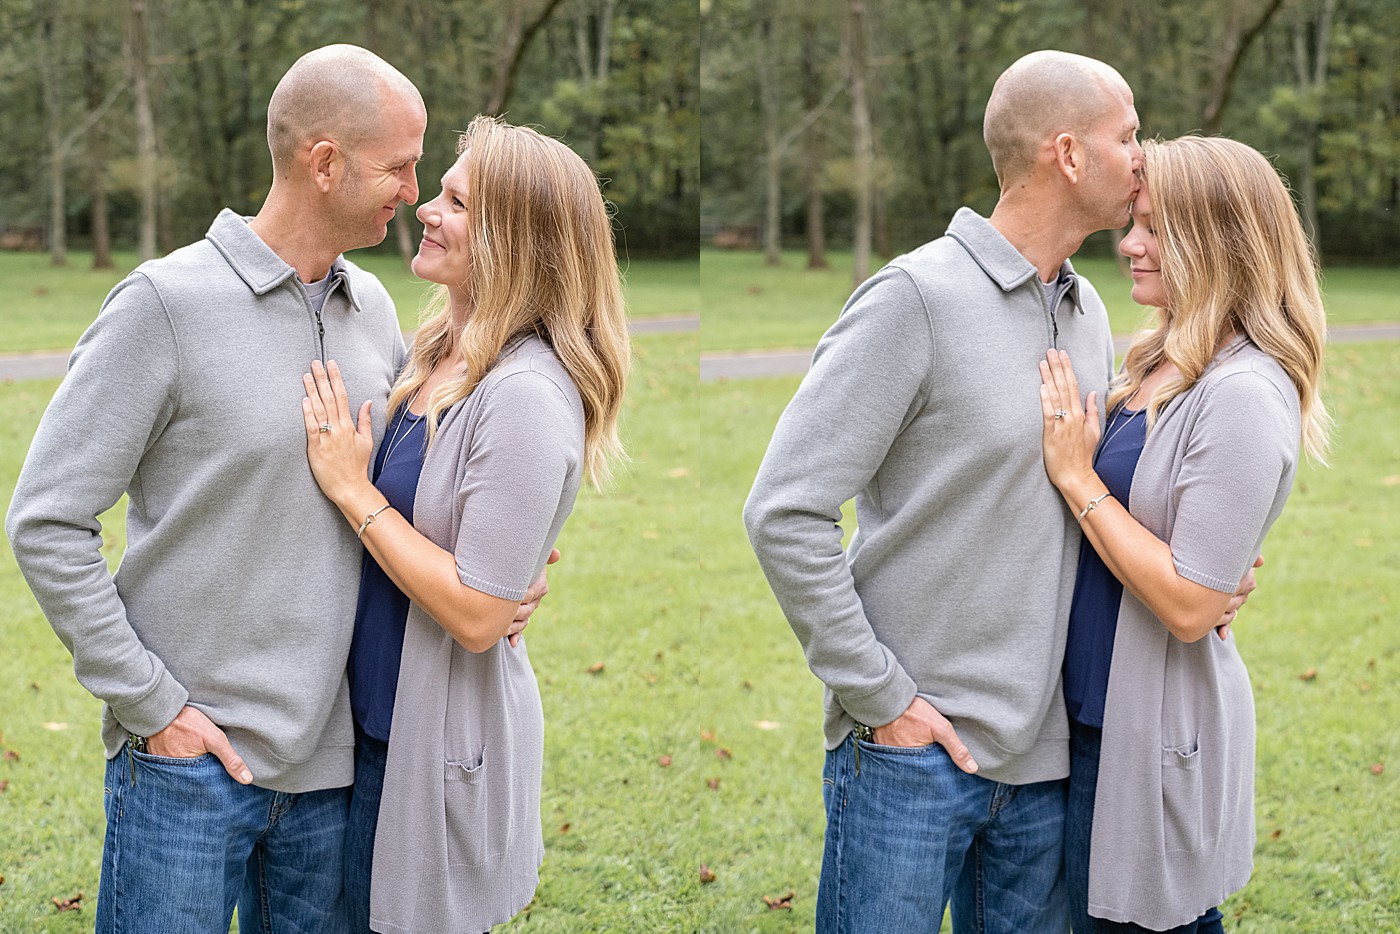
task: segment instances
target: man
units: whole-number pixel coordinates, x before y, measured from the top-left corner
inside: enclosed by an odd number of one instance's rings
[[[341,847],[354,750],[345,668],[355,618],[361,551],[353,530],[316,487],[306,461],[301,378],[313,359],[339,361],[352,399],[383,400],[405,352],[391,300],[378,281],[339,254],[381,242],[398,203],[414,203],[427,113],[411,81],[366,49],[338,44],[307,53],[286,73],[268,104],[268,137],[274,177],[266,202],[251,221],[223,210],[203,240],[138,268],[114,289],[74,352],[67,375],[40,424],[17,486],[6,526],[18,562],[52,626],[72,653],[78,680],[103,702],[107,825],[97,917],[97,930],[226,931],[236,902],[243,931],[329,929],[341,888]],[[115,580],[106,571],[97,516],[129,493],[127,549]],[[383,405],[375,405],[375,437],[383,437]]]
[[[1090,233],[1126,224],[1142,166],[1132,92],[1117,71],[1090,58],[1044,50],[1019,59],[997,81],[986,110],[985,135],[1002,193],[989,220],[961,208],[945,236],[895,260],[858,288],[817,348],[810,373],[781,418],[745,508],[745,520],[757,557],[825,692],[827,830],[817,908],[818,932],[897,932],[936,929],[951,898],[955,930],[1031,934],[1068,929],[1061,860],[1069,736],[1059,681],[1080,536],[1073,517],[1046,478],[1042,462],[1038,364],[1051,346],[1068,351],[1084,388],[1104,389],[1112,372],[1113,350],[1104,304],[1066,260]],[[854,495],[860,524],[847,554],[841,546],[841,506]]]

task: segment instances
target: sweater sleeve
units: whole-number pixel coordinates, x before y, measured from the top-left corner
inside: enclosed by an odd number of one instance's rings
[[[926,398],[933,361],[933,336],[922,296],[906,272],[887,266],[855,291],[842,314],[818,345],[811,369],[779,421],[744,510],[744,521],[757,558],[816,676],[833,691],[843,708],[858,721],[876,727],[896,719],[913,700],[917,687],[890,650],[878,640],[866,616],[842,544],[841,506],[871,482],[895,439]]]
[[[476,590],[506,599],[519,601],[544,564],[551,543],[550,534],[562,505],[570,509],[577,485],[583,430],[567,396],[547,375],[524,370],[504,377],[484,400],[458,494],[462,517],[455,553],[460,580]]]
[[[171,676],[160,659],[146,650],[132,625],[100,549],[102,527],[97,517],[116,503],[133,482],[143,456],[171,419],[177,401],[178,347],[158,293],[149,280],[138,271],[111,291],[97,318],[75,347],[67,374],[41,420],[17,483],[5,525],[17,562],[52,627],[73,656],[75,676],[94,695],[107,703],[122,726],[139,735],[149,735],[167,726],[188,700],[187,690]]]
[[[1174,489],[1176,512],[1170,544],[1176,569],[1181,576],[1214,590],[1233,593],[1254,560],[1279,494],[1287,492],[1299,447],[1299,425],[1280,389],[1263,374],[1247,370],[1222,377],[1210,390],[1192,427]]]

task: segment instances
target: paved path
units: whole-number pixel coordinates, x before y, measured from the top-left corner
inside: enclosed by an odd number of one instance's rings
[[[0,381],[15,381],[59,377],[65,374],[70,351],[23,354],[0,355]],[[698,330],[700,322],[699,316],[679,316],[666,318],[638,319],[631,323],[632,332],[638,334],[686,332]],[[410,341],[413,332],[405,332],[405,341]]]
[[[720,380],[799,375],[805,374],[810,366],[811,350],[780,349],[733,352],[702,352],[700,363],[701,382],[711,382]],[[1344,325],[1329,329],[1329,341],[1335,343],[1382,340],[1400,340],[1400,324],[1380,324],[1376,325]],[[1115,350],[1120,354],[1126,351],[1130,336],[1115,337]]]

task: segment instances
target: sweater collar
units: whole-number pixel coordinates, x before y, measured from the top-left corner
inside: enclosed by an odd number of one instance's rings
[[[261,297],[296,276],[296,271],[277,255],[250,227],[246,218],[225,207],[216,217],[206,236],[253,293]],[[352,292],[347,264],[343,255],[338,255],[333,262],[328,273],[334,280],[331,284],[331,291],[338,287],[343,289],[353,308],[357,311],[361,310]]]
[[[1010,292],[1033,280],[1039,285],[1037,269],[986,219],[969,208],[963,207],[957,211],[948,228],[947,235],[959,243],[993,281],[1005,292]],[[1070,262],[1066,260],[1061,266],[1060,277],[1069,280],[1068,296],[1080,314],[1084,314],[1084,307],[1080,300],[1080,281]]]

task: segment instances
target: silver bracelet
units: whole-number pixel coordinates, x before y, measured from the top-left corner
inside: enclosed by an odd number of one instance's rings
[[[1112,496],[1111,492],[1107,492],[1094,499],[1090,500],[1083,510],[1079,513],[1077,521],[1081,524],[1089,512],[1093,511],[1097,506],[1103,500]]]
[[[387,503],[367,515],[357,530],[357,538],[362,538],[363,533],[375,520],[380,513],[389,508],[391,504]]]

